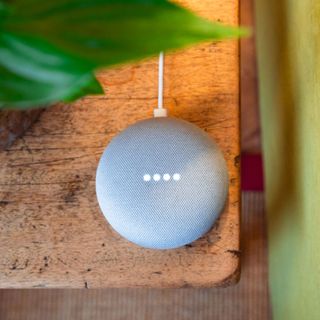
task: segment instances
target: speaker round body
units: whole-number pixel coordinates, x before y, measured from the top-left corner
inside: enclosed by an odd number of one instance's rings
[[[144,247],[156,249],[170,249],[180,247],[194,241],[209,231],[223,209],[228,192],[228,175],[226,163],[215,142],[203,131],[189,122],[167,117],[146,119],[130,126],[115,137],[104,151],[99,163],[96,176],[96,191],[99,204],[104,215],[110,224],[118,233],[131,242]]]

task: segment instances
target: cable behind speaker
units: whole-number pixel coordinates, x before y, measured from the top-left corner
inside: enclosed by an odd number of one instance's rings
[[[166,117],[167,115],[167,108],[166,110],[163,106],[163,98],[164,78],[164,53],[162,52],[161,51],[159,55],[158,72],[158,106],[155,110],[154,108],[154,117]]]

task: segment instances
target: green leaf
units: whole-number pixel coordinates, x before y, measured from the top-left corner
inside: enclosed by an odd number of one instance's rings
[[[93,62],[98,66],[109,66],[155,54],[162,50],[177,48],[201,41],[210,40],[218,40],[228,37],[238,37],[243,30],[211,23],[172,3],[162,0],[130,0],[60,0],[54,1],[22,0],[14,7],[15,13],[7,22],[7,28],[16,32],[26,32],[49,40],[53,43],[71,53]]]
[[[14,107],[22,109],[35,106],[39,106],[76,96],[81,92],[93,94],[102,92],[101,88],[97,89],[97,82],[92,72],[92,65],[91,67],[79,59],[58,50],[50,44],[30,36],[18,36],[3,32],[0,36],[0,108],[10,108]]]
[[[94,84],[93,70],[103,66],[110,66],[156,54],[160,51],[178,48],[202,41],[239,37],[245,33],[243,29],[211,23],[172,3],[164,0],[57,0],[53,1],[33,0],[14,0],[0,24],[0,64],[2,68],[0,72],[1,81],[0,108],[4,105],[10,105],[14,107],[25,107],[37,105],[43,101],[50,102],[60,100],[76,98],[88,93],[102,92]],[[17,81],[16,88],[13,81]]]
[[[63,97],[63,102],[71,102],[86,95],[101,94],[105,93],[101,85],[98,81],[93,75],[92,77],[83,87],[78,89],[76,92],[72,93],[68,96],[64,98]]]
[[[0,2],[0,20],[1,18],[0,23],[4,17],[8,14],[8,9],[9,9],[7,5],[1,1]]]

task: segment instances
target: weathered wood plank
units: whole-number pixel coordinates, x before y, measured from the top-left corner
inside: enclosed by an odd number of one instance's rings
[[[134,287],[224,286],[237,280],[239,269],[239,72],[238,43],[234,41],[229,42],[204,44],[167,56],[165,67],[165,103],[172,115],[192,122],[205,130],[217,141],[227,160],[230,176],[230,186],[228,203],[219,221],[207,235],[193,244],[176,250],[156,251],[140,248],[126,241],[114,232],[106,222],[99,210],[95,194],[95,173],[98,160],[105,146],[116,133],[138,120],[152,116],[152,108],[156,106],[157,84],[157,67],[155,59],[101,73],[99,77],[106,91],[106,96],[85,98],[71,105],[57,105],[45,111],[38,122],[8,150],[0,153],[0,287]],[[205,16],[236,24],[238,20],[238,0],[194,1],[181,1]]]

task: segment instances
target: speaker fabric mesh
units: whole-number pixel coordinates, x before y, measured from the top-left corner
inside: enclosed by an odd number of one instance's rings
[[[157,249],[167,249],[176,248],[192,242],[200,237],[210,229],[222,210],[228,193],[228,174],[226,164],[222,154],[213,140],[202,130],[190,123],[185,121],[167,117],[149,119],[138,122],[129,127],[114,138],[103,153],[98,166],[96,178],[96,191],[99,204],[104,215],[112,227],[120,234],[128,240],[140,246]]]

